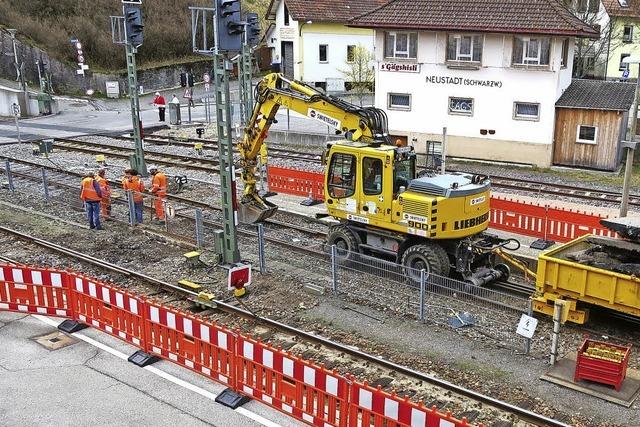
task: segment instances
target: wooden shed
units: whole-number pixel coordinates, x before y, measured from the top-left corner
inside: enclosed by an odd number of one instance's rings
[[[622,149],[621,141],[625,140],[635,91],[635,84],[623,82],[575,79],[556,103],[556,114],[553,163],[557,165],[571,166],[611,171],[616,170],[621,160]]]

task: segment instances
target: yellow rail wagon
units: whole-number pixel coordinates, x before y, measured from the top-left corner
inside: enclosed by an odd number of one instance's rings
[[[569,301],[569,321],[581,324],[588,320],[588,308],[578,307],[578,303],[590,304],[640,317],[640,218],[625,218],[613,220],[602,220],[603,225],[619,233],[623,239],[606,238],[592,235],[583,236],[564,245],[546,252],[539,256],[536,284],[536,294],[534,300],[534,311],[553,315],[553,303],[557,298]]]

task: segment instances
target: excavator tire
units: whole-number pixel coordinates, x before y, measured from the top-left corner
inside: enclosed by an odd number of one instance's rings
[[[402,256],[401,262],[405,269],[405,273],[412,284],[420,284],[420,270],[425,269],[427,274],[432,274],[442,276],[443,272],[442,260],[438,250],[442,248],[434,244],[420,244],[409,247]]]
[[[327,246],[329,249],[335,244],[337,251],[337,259],[340,264],[345,264],[354,257],[353,254],[359,252],[358,244],[356,237],[350,229],[343,225],[339,225],[332,227],[327,237]]]
[[[442,271],[441,276],[448,277],[451,271],[451,266],[450,262],[449,257],[444,248],[436,243],[432,245],[434,250],[440,259],[441,263]]]

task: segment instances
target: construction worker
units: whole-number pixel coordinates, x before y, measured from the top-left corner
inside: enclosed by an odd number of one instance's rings
[[[85,172],[81,185],[80,199],[84,202],[90,227],[92,229],[102,230],[100,222],[100,205],[102,198],[102,194],[100,186],[97,181],[96,181],[92,172]]]
[[[144,198],[143,200],[144,185],[143,181],[139,178],[138,173],[135,169],[127,169],[125,172],[125,176],[122,181],[123,183],[123,189],[126,191],[131,191],[134,203],[135,217],[135,221],[131,221],[137,224],[141,224],[143,221],[143,206]]]
[[[164,97],[158,92],[156,92],[152,104],[158,108],[159,117],[159,121],[164,122],[165,120],[166,102]]]
[[[151,187],[151,192],[154,197],[155,214],[160,224],[165,224],[165,207],[167,192],[167,178],[165,174],[159,171],[157,167],[151,165],[149,171],[152,176]]]
[[[111,190],[109,182],[106,178],[106,169],[100,169],[95,179],[98,183],[102,192],[102,198],[100,206],[101,208],[101,214],[104,220],[111,220]]]

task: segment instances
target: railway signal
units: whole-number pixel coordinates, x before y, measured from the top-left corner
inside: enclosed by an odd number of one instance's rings
[[[143,26],[140,4],[136,5],[128,5],[126,3],[123,9],[125,20],[125,25],[127,41],[136,48],[140,47],[143,43],[143,32],[144,24]]]
[[[216,47],[218,51],[240,51],[242,44],[242,38],[244,30],[244,25],[241,21],[241,11],[240,0],[216,0],[216,19],[217,45]]]

